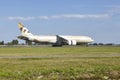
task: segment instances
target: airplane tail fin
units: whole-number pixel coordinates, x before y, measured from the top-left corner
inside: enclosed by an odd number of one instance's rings
[[[31,33],[30,32],[26,27],[25,28],[23,24],[19,22],[18,25],[19,28],[22,33],[23,36],[28,36],[33,34]]]

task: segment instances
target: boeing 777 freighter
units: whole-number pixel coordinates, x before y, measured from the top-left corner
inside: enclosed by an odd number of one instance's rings
[[[74,36],[60,35],[54,35],[50,36],[46,35],[34,35],[31,33],[30,32],[22,23],[18,23],[18,25],[22,34],[20,34],[22,35],[17,37],[20,39],[22,39],[28,41],[40,43],[48,43],[53,45],[54,46],[70,45],[84,44],[86,44],[90,43],[94,41],[93,39],[87,36]]]

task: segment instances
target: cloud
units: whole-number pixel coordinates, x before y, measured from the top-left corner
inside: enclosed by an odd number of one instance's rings
[[[64,14],[66,15],[53,16],[51,17],[54,18],[68,18],[81,19],[90,19],[95,18],[93,19],[97,18],[96,19],[102,18],[106,18],[110,16],[107,14],[96,14],[94,15],[95,14],[91,15],[78,14]]]
[[[120,6],[114,6],[110,8],[111,9],[107,11],[109,12],[107,13],[115,15],[116,14],[120,14]]]
[[[22,21],[28,20],[32,20],[36,18],[34,17],[23,17],[17,16],[19,17],[8,17],[8,20],[24,20]]]
[[[31,20],[36,19],[44,20],[57,19],[101,19],[108,18],[111,16],[108,14],[62,14],[64,15],[59,15],[45,16],[31,17],[19,17],[21,16],[15,17],[8,17],[8,20],[25,20],[23,21],[27,20]]]
[[[109,18],[111,16],[108,14],[94,14],[90,15],[80,14],[62,14],[64,15],[59,15],[45,16],[41,16],[38,18],[43,19],[47,19],[45,20],[52,19],[96,19]]]
[[[48,20],[50,18],[47,16],[40,16],[37,18],[42,19]]]

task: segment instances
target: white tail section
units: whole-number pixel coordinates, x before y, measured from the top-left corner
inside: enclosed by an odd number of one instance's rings
[[[28,36],[32,35],[29,30],[25,27],[24,26],[23,24],[19,22],[18,25],[19,28],[22,33],[23,36]]]

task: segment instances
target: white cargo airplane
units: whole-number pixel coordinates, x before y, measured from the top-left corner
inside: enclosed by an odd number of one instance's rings
[[[90,43],[94,41],[92,38],[85,36],[72,36],[58,35],[49,36],[43,35],[33,35],[33,34],[29,32],[29,30],[25,27],[24,26],[22,23],[18,23],[18,25],[20,29],[21,33],[22,32],[21,36],[18,36],[19,40],[20,39],[26,40],[26,43],[28,41],[40,43],[48,43],[53,45],[54,46],[70,45],[84,44],[86,44]]]

